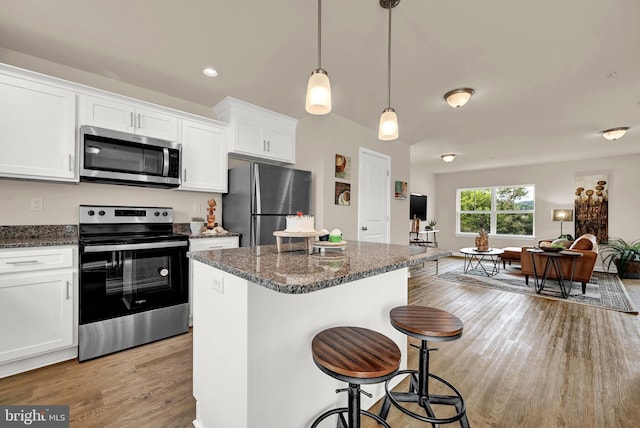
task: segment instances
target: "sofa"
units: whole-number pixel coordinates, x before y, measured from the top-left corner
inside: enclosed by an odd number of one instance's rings
[[[582,294],[586,293],[586,284],[590,281],[598,255],[598,246],[596,237],[592,234],[585,234],[576,239],[569,248],[570,251],[580,252],[584,256],[577,258],[573,280],[582,283]],[[536,271],[539,275],[544,271],[547,257],[543,255],[538,255],[533,258],[531,254],[526,250],[534,247],[522,247],[521,258],[521,271],[525,276],[526,283],[528,284],[529,276],[533,276],[534,272],[533,265],[533,260],[535,257]],[[571,278],[571,271],[574,260],[571,258],[563,258],[560,262],[562,269],[562,274],[565,279]],[[553,268],[549,273],[548,278],[557,279]]]

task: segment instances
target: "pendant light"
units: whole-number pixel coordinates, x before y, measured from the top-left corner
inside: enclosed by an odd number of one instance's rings
[[[388,94],[388,99],[387,108],[384,109],[380,118],[378,139],[385,141],[395,140],[398,139],[398,120],[395,110],[391,106],[391,14],[392,8],[399,4],[400,0],[380,0],[380,6],[389,10],[388,35],[388,79],[387,84]]]
[[[321,0],[318,0],[318,51],[318,68],[313,71],[309,79],[308,84],[306,98],[306,111],[311,114],[318,115],[324,115],[331,112],[331,91],[329,78],[327,73],[321,66]]]

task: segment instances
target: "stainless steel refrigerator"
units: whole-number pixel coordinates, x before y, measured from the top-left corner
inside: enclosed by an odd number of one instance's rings
[[[274,231],[284,230],[286,226],[286,216],[301,211],[305,214],[309,214],[310,196],[311,172],[271,165],[256,163],[249,163],[228,170],[228,193],[222,196],[222,219],[223,227],[227,230],[240,233],[240,246],[249,246],[266,245],[275,243]]]

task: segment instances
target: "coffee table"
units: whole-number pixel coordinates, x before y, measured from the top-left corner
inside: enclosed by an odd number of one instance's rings
[[[459,251],[464,254],[465,258],[464,265],[464,273],[477,272],[485,275],[489,277],[493,276],[499,273],[499,264],[500,256],[504,251],[501,249],[491,248],[485,251],[482,251],[472,247],[463,248]],[[485,261],[488,263],[483,263]]]

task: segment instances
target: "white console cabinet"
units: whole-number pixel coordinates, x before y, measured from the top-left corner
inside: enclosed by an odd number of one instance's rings
[[[183,119],[181,123],[182,165],[182,182],[180,190],[227,193],[227,151],[226,144],[228,137],[229,125],[224,123],[211,121],[207,122],[201,122]]]
[[[177,117],[166,113],[150,109],[145,105],[122,101],[117,97],[112,98],[80,95],[80,125],[91,125],[103,128],[132,133],[149,137],[173,141],[177,141],[178,135],[178,121]]]
[[[204,251],[231,248],[239,248],[239,236],[233,236],[231,237],[198,238],[190,239],[190,251]],[[194,261],[189,259],[190,276],[189,279],[189,295],[190,309],[189,324],[193,326],[193,279]]]
[[[77,247],[65,247],[10,248],[0,250],[0,338],[0,378],[24,371],[77,357],[77,324],[78,320],[77,299],[78,294],[77,279]]]
[[[45,79],[36,75],[20,75],[9,68],[0,67],[0,176],[14,178],[78,182],[75,136],[76,118],[76,94],[58,85],[47,83]]]
[[[240,158],[255,159],[276,163],[291,164],[295,163],[295,151],[296,141],[295,136],[297,123],[296,119],[257,106],[231,97],[227,97],[214,107],[219,120],[227,122],[231,125],[231,133],[229,154]]]

